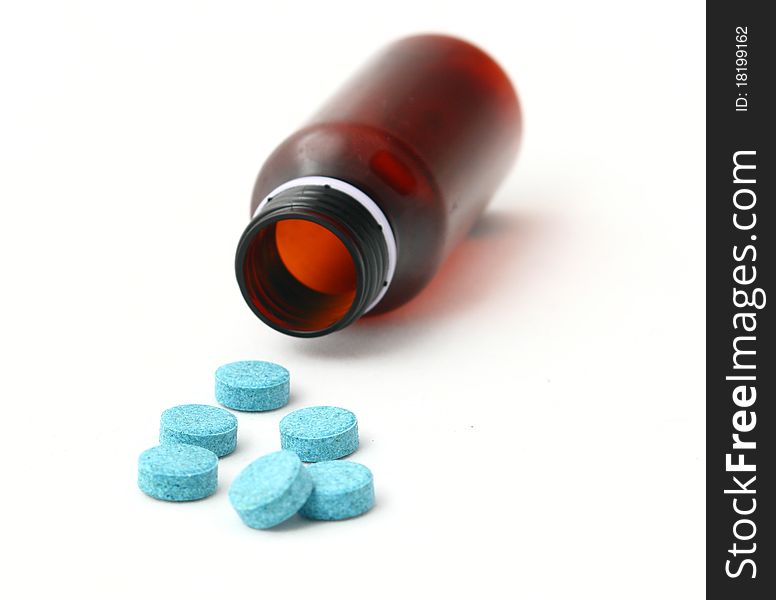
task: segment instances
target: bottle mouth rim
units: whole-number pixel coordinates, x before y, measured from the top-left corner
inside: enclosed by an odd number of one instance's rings
[[[266,324],[276,330],[286,334],[298,337],[319,337],[338,330],[350,324],[360,316],[359,305],[363,303],[365,292],[363,284],[364,274],[363,261],[359,260],[357,251],[352,241],[343,236],[331,223],[317,215],[297,212],[291,214],[268,215],[266,219],[255,219],[245,231],[239,243],[236,258],[236,273],[239,286],[244,299],[254,314]],[[309,221],[325,228],[336,236],[345,247],[353,261],[356,275],[355,292],[348,308],[343,314],[324,327],[306,328],[295,326],[289,321],[277,316],[273,319],[270,315],[272,311],[267,305],[267,297],[260,292],[261,288],[255,281],[252,285],[246,271],[251,263],[250,255],[254,241],[261,231],[270,228],[280,222],[293,219]]]
[[[383,238],[382,228],[367,210],[350,196],[328,186],[291,186],[267,198],[245,230],[238,244],[235,260],[236,275],[242,295],[254,314],[273,329],[292,336],[306,338],[323,336],[348,326],[375,305],[387,288],[388,249]],[[355,272],[355,286],[353,291],[337,295],[317,291],[299,281],[282,261],[275,237],[277,224],[290,220],[300,220],[314,223],[334,235],[348,253]]]

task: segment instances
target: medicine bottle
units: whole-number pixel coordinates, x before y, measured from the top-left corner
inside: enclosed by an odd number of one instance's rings
[[[280,144],[268,158],[257,176],[251,206],[252,219],[240,239],[236,255],[236,275],[244,298],[254,313],[271,327],[288,334],[303,337],[319,336],[344,328],[366,313],[388,311],[408,301],[428,283],[440,264],[476,221],[515,159],[522,122],[517,97],[505,73],[486,53],[466,42],[449,36],[425,35],[400,39],[377,54],[302,127]]]

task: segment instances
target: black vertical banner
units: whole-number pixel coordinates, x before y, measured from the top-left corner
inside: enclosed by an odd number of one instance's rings
[[[776,144],[773,115],[776,110],[774,47],[776,43],[776,24],[765,15],[772,9],[771,3],[726,1],[707,4],[707,482],[707,597],[739,600],[776,598],[776,536],[774,532],[776,461],[776,358],[773,350],[776,345],[776,286],[773,281],[776,264]]]

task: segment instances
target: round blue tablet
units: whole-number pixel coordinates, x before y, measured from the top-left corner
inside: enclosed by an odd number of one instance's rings
[[[359,444],[357,422],[355,415],[346,409],[330,406],[318,406],[300,409],[290,413],[283,418],[280,423],[281,448],[296,452],[301,460],[307,462],[316,462],[332,460],[351,454],[357,449]]]
[[[233,452],[236,446],[237,434],[237,420],[234,415],[219,407],[199,404],[187,404],[169,408],[162,413],[160,428],[160,443],[181,443],[199,446],[214,452],[219,458]]]
[[[217,472],[218,458],[213,452],[201,447],[183,444],[165,444],[148,449],[140,455],[138,463],[138,485],[143,492],[150,496],[161,500],[174,501],[186,501],[204,498],[214,493],[217,486]]]
[[[286,520],[295,514],[308,499],[312,490],[312,480],[296,454],[286,451],[279,451],[264,456],[249,464],[235,479],[229,489],[229,500],[245,524],[255,529],[268,529]]]
[[[215,393],[217,401],[228,408],[244,411],[262,411],[273,410],[288,404],[290,377],[289,373],[284,367],[270,362],[260,361],[240,361],[227,364],[218,368],[215,375]]]
[[[307,470],[313,481],[313,491],[308,500],[299,511],[301,515],[309,519],[320,520],[341,520],[361,515],[374,507],[374,496],[373,477],[371,471],[362,464],[343,460],[321,462],[308,466]]]

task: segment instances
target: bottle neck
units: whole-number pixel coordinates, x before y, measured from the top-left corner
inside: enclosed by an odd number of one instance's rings
[[[379,302],[390,284],[396,261],[396,246],[392,231],[383,213],[371,199],[355,187],[336,179],[321,177],[307,177],[288,182],[273,190],[259,205],[253,218],[240,239],[236,257],[236,274],[243,297],[256,315],[270,326],[284,333],[301,337],[319,336],[341,329],[356,320]]]

